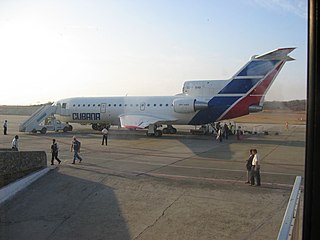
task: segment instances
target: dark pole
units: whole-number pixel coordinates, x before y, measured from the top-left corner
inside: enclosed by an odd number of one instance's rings
[[[320,239],[320,227],[319,223],[320,217],[320,79],[319,72],[320,68],[319,63],[319,32],[320,28],[319,23],[319,0],[309,0],[308,48],[308,67],[307,76],[308,80],[307,87],[307,121],[306,144],[305,172],[304,199],[303,231],[303,240],[316,239]]]

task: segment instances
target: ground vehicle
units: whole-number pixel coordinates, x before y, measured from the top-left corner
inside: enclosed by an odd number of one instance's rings
[[[21,124],[20,123],[19,130],[21,132],[32,132],[34,133],[39,132],[43,134],[44,134],[48,131],[64,131],[62,132],[72,131],[72,127],[71,125],[67,123],[63,123],[59,120],[56,119],[53,114],[56,110],[55,108],[50,105],[45,105],[40,108]]]
[[[57,131],[55,132],[61,131],[65,132],[70,131],[72,131],[72,126],[67,123],[63,123],[59,120],[58,120],[54,117],[53,116],[46,118],[45,121],[37,126],[36,126],[30,131],[34,133],[39,132],[43,134],[44,134],[48,131]]]

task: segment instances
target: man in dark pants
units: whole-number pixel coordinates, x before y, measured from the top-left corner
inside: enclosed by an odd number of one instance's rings
[[[106,146],[107,144],[107,140],[108,132],[107,128],[103,128],[102,133],[103,134],[102,145],[104,145],[104,141]]]
[[[4,135],[7,135],[7,120],[5,120],[3,125],[4,131]]]
[[[246,160],[247,177],[247,181],[244,183],[249,184],[250,182],[253,186],[254,184],[254,178],[253,180],[251,175],[252,171],[252,162],[254,157],[253,150],[254,149],[250,149],[249,152],[249,156],[248,160]]]
[[[73,139],[71,147],[71,152],[74,151],[74,155],[72,164],[75,164],[75,160],[78,159],[79,159],[80,164],[82,160],[82,158],[83,157],[79,156],[81,145],[81,143],[75,138],[77,137],[73,137]]]
[[[253,149],[253,152],[254,156],[252,162],[252,170],[251,181],[251,185],[255,185],[256,182],[256,186],[261,186],[260,168],[260,157],[257,152],[257,149]]]
[[[53,142],[51,146],[52,159],[51,160],[51,165],[54,165],[54,159],[56,159],[60,165],[61,161],[58,157],[58,153],[59,149],[55,139],[52,140]]]
[[[226,140],[228,140],[229,130],[228,126],[225,122],[223,129],[224,127],[224,135]]]

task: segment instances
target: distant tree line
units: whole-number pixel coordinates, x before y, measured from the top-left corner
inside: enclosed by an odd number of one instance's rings
[[[301,111],[305,111],[306,109],[306,100],[293,100],[291,101],[279,101],[265,102],[264,105],[264,109],[267,110],[284,110]]]
[[[26,106],[20,105],[0,105],[0,115],[24,115],[29,116],[27,115],[32,115],[36,110],[45,105],[52,105],[52,102],[49,102],[44,104],[30,105]]]

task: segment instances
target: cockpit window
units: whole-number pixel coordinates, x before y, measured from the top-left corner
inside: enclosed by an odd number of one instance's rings
[[[67,109],[66,108],[67,103],[63,103],[62,106],[63,109]]]

